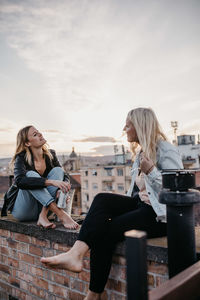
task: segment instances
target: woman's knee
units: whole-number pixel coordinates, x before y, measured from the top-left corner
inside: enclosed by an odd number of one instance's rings
[[[107,193],[98,193],[94,198],[93,202],[97,204],[97,203],[101,203],[105,201],[106,201],[107,197]]]
[[[30,172],[29,170],[26,174],[26,177],[42,177],[35,171],[30,170]]]
[[[48,175],[50,177],[51,176],[55,176],[53,177],[57,176],[58,176],[58,177],[63,179],[64,175],[64,170],[60,167],[56,167],[52,168]]]

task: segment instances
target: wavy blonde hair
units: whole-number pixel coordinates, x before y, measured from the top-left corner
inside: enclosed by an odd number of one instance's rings
[[[25,150],[26,151],[25,158],[29,165],[31,165],[32,161],[31,151],[30,150],[28,146],[26,146],[26,144],[28,141],[28,133],[30,128],[35,126],[31,125],[29,125],[25,127],[21,129],[20,129],[17,135],[16,148],[15,153],[11,161],[11,167],[13,167],[17,155],[23,151]],[[43,153],[47,155],[51,161],[53,158],[53,157],[51,153],[47,144],[45,143],[42,147]]]
[[[163,133],[154,111],[150,108],[144,108],[140,107],[142,108],[137,108],[132,110],[128,113],[127,117],[132,123],[135,128],[137,135],[138,139],[138,143],[135,142],[131,143],[131,149],[133,153],[134,157],[135,156],[137,147],[140,146],[146,157],[150,159],[155,163],[156,163],[156,151],[157,145],[160,140],[167,140],[167,138],[164,133]]]

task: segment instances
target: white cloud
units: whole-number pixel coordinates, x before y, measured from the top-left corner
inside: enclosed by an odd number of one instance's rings
[[[61,1],[33,0],[25,1],[0,1],[0,32],[5,38],[8,44],[17,54],[31,72],[38,74],[42,83],[40,87],[30,86],[30,105],[24,105],[28,96],[29,90],[16,92],[17,86],[5,94],[6,98],[13,99],[15,111],[20,103],[16,94],[21,96],[24,110],[23,122],[30,122],[41,128],[50,128],[61,132],[57,137],[56,147],[71,147],[75,139],[80,139],[82,135],[91,136],[111,136],[116,137],[121,134],[127,112],[131,109],[138,106],[151,106],[156,112],[165,131],[169,130],[170,120],[178,120],[180,124],[197,118],[197,110],[199,106],[200,92],[198,80],[200,65],[199,53],[200,49],[199,15],[200,5],[196,0],[189,1],[144,1],[138,2],[128,0],[124,2],[112,0],[95,1]],[[50,141],[55,141],[54,137],[49,136]],[[188,99],[193,101],[188,103]],[[5,80],[6,76],[2,74]]]

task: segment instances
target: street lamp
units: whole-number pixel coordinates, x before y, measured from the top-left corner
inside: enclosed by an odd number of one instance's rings
[[[171,126],[174,130],[174,137],[173,144],[177,145],[175,144],[177,144],[177,139],[176,132],[178,128],[178,122],[176,121],[171,121]]]

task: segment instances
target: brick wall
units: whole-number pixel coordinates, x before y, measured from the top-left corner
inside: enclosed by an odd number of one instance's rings
[[[57,300],[70,299],[82,300],[88,289],[89,283],[89,252],[84,259],[84,270],[78,274],[62,270],[45,268],[40,262],[41,256],[51,256],[66,251],[70,248],[64,244],[45,239],[41,239],[25,234],[17,232],[13,232],[5,229],[0,229],[0,299],[6,300],[11,299],[22,299],[26,300],[39,299]],[[114,300],[126,300],[126,275],[125,258],[121,255],[116,254],[114,257],[109,279],[104,294],[103,299]],[[154,288],[167,279],[167,265],[150,261],[148,261],[148,281],[150,289]]]

